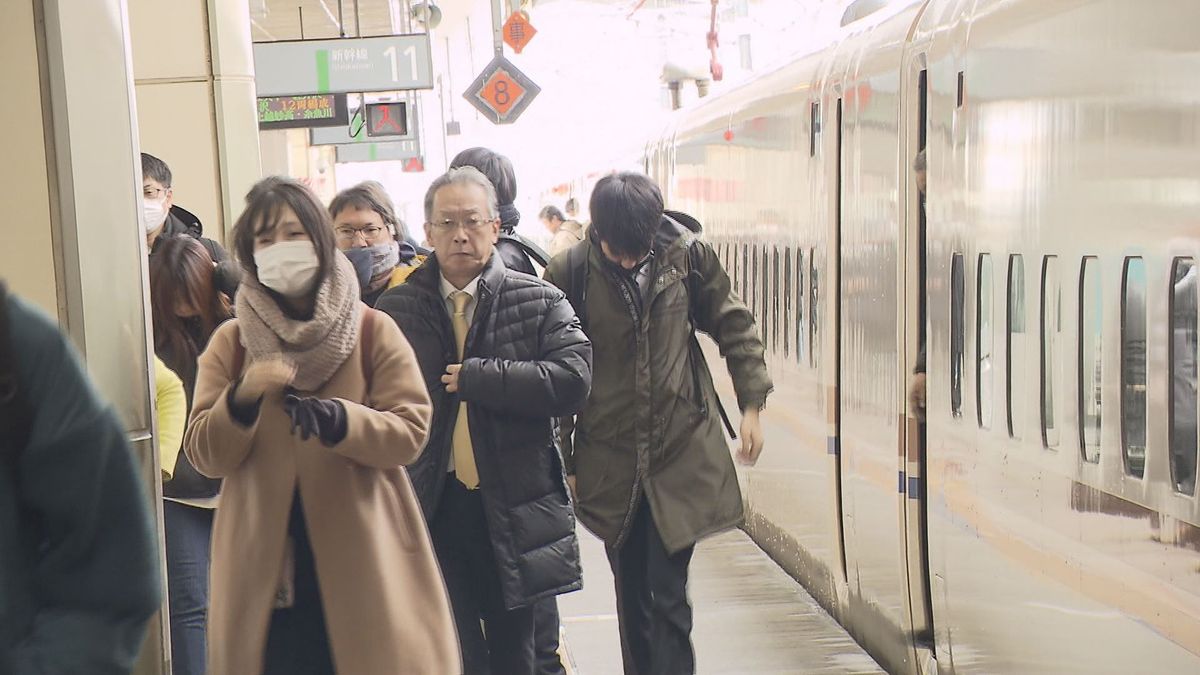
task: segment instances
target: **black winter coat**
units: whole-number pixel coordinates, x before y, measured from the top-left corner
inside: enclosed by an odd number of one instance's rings
[[[217,288],[232,300],[240,283],[241,269],[218,242],[203,236],[203,226],[195,215],[179,206],[172,206],[168,214],[161,233],[155,241],[155,247],[167,237],[182,235],[190,236],[198,240],[206,249],[213,261],[217,265],[214,280]],[[152,248],[151,255],[155,252]]]
[[[581,588],[581,572],[573,509],[566,488],[555,417],[576,413],[587,399],[591,380],[591,346],[564,294],[541,279],[509,270],[494,253],[481,274],[474,318],[467,336],[458,394],[448,393],[440,379],[447,365],[458,362],[450,317],[440,290],[440,271],[433,255],[401,285],[387,291],[375,306],[397,322],[417,354],[434,408],[432,428],[424,453],[408,470],[427,520],[433,521],[450,464],[452,430],[460,400],[468,402],[468,416],[486,518],[498,568],[504,605],[510,609]]]

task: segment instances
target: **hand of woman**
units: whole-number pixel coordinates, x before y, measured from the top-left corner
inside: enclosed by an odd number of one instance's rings
[[[295,365],[280,359],[272,359],[261,361],[255,361],[248,366],[234,395],[236,401],[243,404],[251,405],[261,397],[282,392],[284,388],[291,384],[296,372]]]

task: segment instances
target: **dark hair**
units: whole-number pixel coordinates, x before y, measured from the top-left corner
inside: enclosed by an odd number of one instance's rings
[[[602,178],[595,187],[591,195],[590,206],[592,225],[600,240],[607,244],[614,254],[622,256],[641,257],[651,250],[654,236],[662,219],[664,204],[661,192],[653,180],[644,175],[631,172],[620,172]]]
[[[552,220],[565,221],[565,218],[563,214],[556,206],[548,205],[541,210],[539,217],[544,220]]]
[[[395,214],[394,206],[383,185],[376,181],[364,181],[337,194],[330,204],[329,211],[331,218],[335,219],[339,213],[348,208],[359,210],[370,210],[379,214],[384,223],[392,227],[394,236],[403,237],[407,235],[405,228]]]
[[[197,358],[206,346],[208,339],[218,326],[232,316],[229,300],[218,290],[215,278],[216,269],[208,251],[197,239],[188,235],[177,235],[160,239],[149,259],[149,273],[154,344],[156,354],[187,383],[189,391],[195,380]],[[188,328],[190,324],[176,314],[176,308],[184,302],[198,311],[198,334]]]
[[[257,279],[257,269],[254,259],[254,247],[256,235],[273,226],[283,206],[290,207],[295,214],[314,244],[320,265],[320,274],[314,289],[332,273],[337,253],[336,241],[329,212],[306,186],[293,179],[279,176],[271,176],[260,181],[252,187],[246,197],[246,207],[235,223],[233,238],[234,251],[242,267]]]
[[[502,206],[514,203],[517,193],[517,187],[514,168],[510,160],[505,156],[483,147],[474,147],[459,152],[450,163],[450,168],[458,168],[464,166],[472,166],[482,172],[491,182],[495,188],[498,205]]]
[[[167,164],[162,160],[154,156],[147,153],[141,153],[141,163],[143,179],[150,178],[158,182],[164,187],[172,187],[172,174]]]
[[[566,202],[564,207],[567,212],[573,215],[578,212],[578,200],[574,197],[570,197]]]

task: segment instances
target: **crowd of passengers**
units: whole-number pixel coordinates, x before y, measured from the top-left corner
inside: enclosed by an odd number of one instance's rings
[[[511,162],[493,151],[477,147],[461,153],[424,194],[424,248],[403,225],[383,187],[370,181],[343,191],[326,207],[300,181],[272,176],[252,187],[232,233],[232,256],[204,235],[196,217],[174,204],[171,170],[159,158],[142,155],[156,369],[172,664],[175,674],[562,673],[556,597],[582,587],[576,518],[603,540],[613,572],[625,673],[695,673],[687,568],[698,539],[740,525],[743,515],[725,416],[694,333],[712,336],[727,364],[741,414],[738,459],[753,465],[763,447],[759,414],[772,387],[752,314],[731,291],[729,278],[692,218],[665,209],[659,187],[643,174],[619,173],[602,178],[591,195],[589,227],[549,206],[538,215],[553,235],[550,255],[517,233],[516,182]],[[148,518],[116,420],[83,381],[97,441],[124,454],[118,468],[81,474],[90,508],[113,525],[84,527],[71,521],[21,528],[13,536],[32,543],[20,578],[0,574],[0,592],[12,583],[45,584],[105,560],[97,589],[30,599],[0,641],[0,670],[7,672],[129,672],[160,588]],[[29,456],[88,451],[90,440],[77,437],[69,449],[35,422],[28,439],[9,443],[0,406],[0,447]],[[7,303],[16,352],[28,341],[21,331],[55,332],[35,310],[11,297]],[[0,499],[0,524],[31,521],[29,503]],[[64,362],[82,379],[80,366],[60,337]],[[84,619],[55,622],[45,617],[68,609]],[[0,462],[0,481],[26,478]],[[25,397],[35,410],[42,400],[33,386]],[[128,585],[123,603],[104,600]],[[66,552],[47,563],[45,548]]]

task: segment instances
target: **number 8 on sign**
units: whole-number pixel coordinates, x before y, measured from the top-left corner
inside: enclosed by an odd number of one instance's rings
[[[482,72],[463,95],[482,113],[497,124],[511,123],[517,119],[541,90],[527,77],[501,55],[498,55]]]
[[[490,78],[480,94],[490,105],[501,118],[506,117],[509,112],[525,93],[524,88],[503,70],[497,70],[495,74]]]

